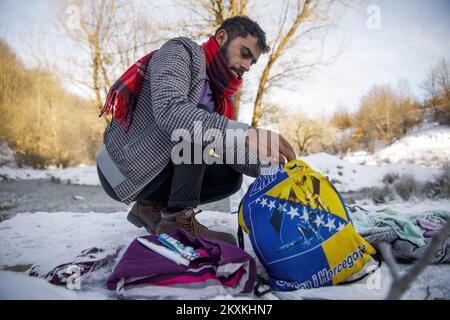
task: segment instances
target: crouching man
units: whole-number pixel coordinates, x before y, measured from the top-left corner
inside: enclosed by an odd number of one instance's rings
[[[228,197],[240,189],[243,174],[255,177],[260,174],[261,159],[271,163],[294,159],[295,155],[292,148],[284,138],[273,132],[254,128],[234,120],[233,97],[240,87],[243,77],[259,59],[260,55],[269,51],[264,33],[258,24],[245,16],[238,16],[225,20],[205,44],[200,45],[187,38],[175,38],[165,43],[159,50],[149,53],[130,68],[114,85],[110,90],[102,113],[112,113],[112,121],[104,131],[104,142],[97,156],[97,167],[99,178],[104,189],[111,198],[128,204],[135,201],[127,219],[138,227],[144,227],[153,234],[167,233],[181,227],[193,235],[211,237],[236,245],[236,241],[233,235],[208,229],[196,220],[196,207],[200,204],[217,201]],[[230,135],[244,138],[243,150],[236,144],[232,151],[238,156],[226,157]],[[215,139],[208,139],[208,132],[215,132]],[[180,132],[184,133],[184,139],[180,139]]]

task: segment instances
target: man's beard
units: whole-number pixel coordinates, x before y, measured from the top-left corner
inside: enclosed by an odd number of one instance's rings
[[[228,51],[230,43],[229,38],[224,44],[224,45],[220,47],[220,51],[226,62],[229,66],[229,60]]]
[[[227,40],[221,48],[220,46],[220,51],[225,60],[228,66],[230,64],[228,52],[231,41],[228,38]],[[240,80],[242,77],[243,72],[240,71],[242,70],[236,70],[236,68],[232,67],[230,67],[237,75]]]

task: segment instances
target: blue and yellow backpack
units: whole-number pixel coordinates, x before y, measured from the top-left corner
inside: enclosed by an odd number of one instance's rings
[[[239,225],[238,237],[240,248],[244,248],[242,229],[248,234],[255,253],[269,275],[268,283],[274,291],[286,291],[335,285],[360,272],[376,251],[370,244],[355,231],[343,200],[338,192],[325,176],[314,170],[301,160],[294,160],[284,165],[278,165],[269,174],[261,175],[251,184],[240,204],[238,213]]]

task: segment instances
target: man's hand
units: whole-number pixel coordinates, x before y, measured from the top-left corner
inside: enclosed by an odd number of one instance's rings
[[[294,150],[288,141],[283,137],[281,135],[269,130],[261,129],[250,127],[247,132],[245,144],[249,151],[255,154],[257,154],[260,159],[269,163],[284,163],[295,159],[296,157]]]

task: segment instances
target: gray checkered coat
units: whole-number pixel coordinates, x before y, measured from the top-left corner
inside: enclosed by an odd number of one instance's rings
[[[171,160],[171,151],[177,142],[171,141],[171,135],[174,130],[182,128],[188,130],[192,135],[199,130],[194,130],[194,121],[201,121],[203,131],[214,128],[220,130],[224,136],[226,128],[235,127],[236,123],[216,113],[210,113],[197,107],[201,90],[206,78],[205,57],[202,48],[194,42],[186,38],[175,38],[164,44],[151,59],[143,81],[132,123],[127,134],[115,119],[105,130],[103,144],[97,155],[97,163],[101,171],[121,201],[131,203],[143,188],[155,178]],[[230,165],[235,170],[254,177],[258,175],[260,165],[256,164],[249,165],[247,160],[247,164],[239,165]]]

